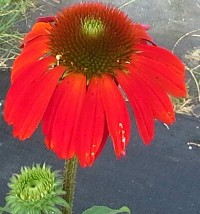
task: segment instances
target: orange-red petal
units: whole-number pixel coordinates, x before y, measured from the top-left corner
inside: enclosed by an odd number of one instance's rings
[[[78,123],[76,129],[74,141],[78,145],[76,149],[77,151],[77,155],[79,159],[80,165],[84,167],[87,166],[91,166],[96,158],[96,155],[99,150],[102,146],[102,142],[104,144],[105,140],[103,139],[105,126],[105,118],[102,100],[99,80],[101,79],[98,77],[93,77],[90,81],[87,91],[87,92],[79,118]]]
[[[59,79],[64,71],[65,71],[65,67],[61,67],[59,66],[46,73],[37,80],[37,82],[33,82],[27,90],[25,96],[24,94],[25,100],[27,97],[31,97],[27,100],[26,105],[26,107],[23,112],[19,119],[22,121],[20,128],[19,126],[14,129],[14,136],[18,136],[19,139],[24,139],[30,137],[35,129],[37,128],[43,116],[55,88],[58,83]]]
[[[57,84],[59,79],[63,72],[65,68],[61,67],[54,68],[49,70],[49,63],[55,59],[48,58],[33,66],[29,73],[25,73],[12,84],[9,90],[6,98],[4,115],[6,121],[14,126],[13,135],[22,140],[30,137],[37,127],[45,111],[54,90]]]
[[[42,22],[37,22],[37,23],[33,25],[32,29],[24,38],[22,42],[21,48],[22,47],[32,40],[43,35],[48,35],[50,30],[52,29],[52,27],[50,23]]]
[[[167,66],[157,60],[152,59],[142,56],[137,56],[132,60],[131,64],[136,68],[134,69],[140,70],[140,72],[149,77],[154,81],[154,85],[158,85],[162,87],[167,93],[176,97],[182,97],[186,96],[186,87],[184,81],[184,77],[175,72],[174,71],[170,66]],[[182,72],[184,72],[183,69]]]
[[[130,81],[132,81],[132,84],[137,85],[138,88],[140,88],[141,96],[145,100],[147,101],[151,108],[155,118],[161,120],[162,122],[170,124],[174,122],[175,118],[173,107],[169,97],[163,89],[158,85],[153,84],[153,83],[152,79],[147,77],[138,69],[134,68],[134,66],[129,66],[130,77]]]
[[[34,81],[44,73],[47,71],[50,65],[50,64],[55,62],[55,58],[53,57],[47,57],[32,64],[25,69],[24,69],[22,73],[21,71],[20,78],[18,78],[12,83],[10,88],[6,97],[4,114],[5,120],[9,123],[7,124],[12,124],[14,114],[12,114],[12,110],[16,108],[14,108],[16,104],[16,103],[20,102],[21,101],[19,100],[24,98],[20,96],[22,92],[27,90],[32,82]]]
[[[102,150],[103,149],[106,142],[108,138],[109,134],[108,127],[107,126],[106,119],[105,117],[105,121],[104,125],[105,123],[104,130],[102,141],[99,148],[98,149],[97,153],[96,151],[95,159],[97,159],[97,158],[100,154]]]
[[[21,72],[33,63],[37,61],[43,56],[47,53],[49,52],[49,48],[47,42],[48,44],[48,39],[45,37],[41,37],[43,38],[38,38],[32,41],[26,46],[25,47],[22,52],[15,60],[13,64],[13,66],[11,74],[11,82],[13,82]]]
[[[119,157],[123,155],[125,155],[125,148],[130,138],[130,120],[128,112],[125,101],[117,86],[112,77],[107,75],[103,75],[99,80],[100,82],[101,92],[107,123],[109,133],[112,139],[115,152],[117,157]]]
[[[116,78],[118,82],[119,83],[126,94],[129,100],[134,113],[139,133],[145,144],[149,144],[151,141],[154,135],[154,119],[152,111],[148,103],[142,95],[140,86],[138,86],[137,82],[135,85],[130,76],[122,71],[118,71]]]
[[[54,93],[46,111],[44,115],[43,122],[43,131],[46,137],[45,141],[48,147],[54,151],[60,158],[64,158],[68,159],[73,157],[75,154],[75,150],[78,145],[73,144],[74,131],[78,120],[79,120],[80,113],[85,96],[86,92],[86,79],[84,75],[80,74],[69,74],[57,87]]]
[[[153,60],[162,64],[168,67],[169,69],[178,74],[181,76],[185,77],[185,72],[184,65],[180,59],[169,51],[169,50],[166,49],[161,47],[148,45],[142,44],[135,46],[135,48],[138,52],[137,54]]]

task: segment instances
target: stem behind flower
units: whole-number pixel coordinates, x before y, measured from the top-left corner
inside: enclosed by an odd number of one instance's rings
[[[65,161],[64,176],[64,180],[63,189],[66,193],[63,197],[66,202],[70,205],[70,209],[68,208],[63,208],[62,213],[65,214],[72,214],[73,204],[74,200],[75,186],[75,180],[77,172],[78,161],[76,157],[73,157],[73,158],[67,161]]]

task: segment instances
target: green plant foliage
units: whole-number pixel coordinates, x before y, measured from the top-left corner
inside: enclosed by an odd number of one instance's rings
[[[4,209],[7,212],[14,214],[48,214],[53,213],[60,214],[62,213],[58,207],[61,206],[69,207],[68,203],[61,196],[65,193],[62,189],[63,180],[57,171],[52,171],[50,166],[42,165],[44,166],[37,165],[33,165],[31,168],[27,167],[22,167],[19,174],[14,174],[11,178],[8,184],[10,190],[6,199],[6,205]]]
[[[125,214],[126,213],[131,214],[131,212],[129,208],[125,206],[124,206],[119,209],[112,209],[108,207],[104,206],[94,206],[88,209],[81,213],[84,214],[123,214],[121,213]]]

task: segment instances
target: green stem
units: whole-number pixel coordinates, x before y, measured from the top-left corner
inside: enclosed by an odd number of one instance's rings
[[[77,172],[78,161],[76,157],[73,158],[67,161],[65,161],[64,176],[64,180],[63,189],[66,193],[63,198],[64,198],[65,201],[69,203],[70,207],[70,209],[66,208],[63,208],[62,213],[65,214],[72,214],[73,204],[74,200],[75,186],[75,180]]]

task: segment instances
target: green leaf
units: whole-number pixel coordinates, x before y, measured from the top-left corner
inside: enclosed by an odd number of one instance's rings
[[[131,214],[131,212],[129,208],[125,206],[124,206],[119,209],[112,209],[108,207],[104,206],[94,206],[88,209],[81,213],[84,214],[115,214],[126,213]]]

